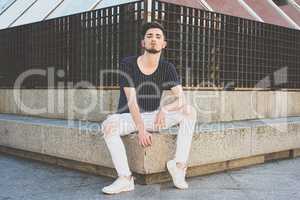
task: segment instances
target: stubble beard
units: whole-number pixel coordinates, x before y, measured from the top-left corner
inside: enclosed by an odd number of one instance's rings
[[[157,50],[153,48],[148,48],[150,49],[146,48],[145,47],[145,51],[151,54],[157,54],[161,52],[161,50]]]

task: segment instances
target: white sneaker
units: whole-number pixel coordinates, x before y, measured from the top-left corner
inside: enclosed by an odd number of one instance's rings
[[[121,192],[131,191],[134,190],[134,180],[132,175],[129,181],[126,177],[118,177],[111,185],[107,186],[102,189],[102,192],[106,194],[117,194]]]
[[[167,162],[167,168],[172,178],[174,184],[177,188],[182,189],[187,189],[188,187],[188,185],[186,181],[185,182],[186,169],[181,169],[177,167],[176,162],[175,160],[171,160]]]

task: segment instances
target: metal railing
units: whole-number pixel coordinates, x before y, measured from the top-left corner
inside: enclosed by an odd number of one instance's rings
[[[255,88],[272,89],[300,89],[300,31],[274,25],[213,12],[152,0],[151,19],[161,23],[166,27],[168,46],[163,55],[167,59],[175,64],[184,87],[190,88],[251,89]],[[21,26],[0,30],[0,88],[12,88],[16,80],[22,73],[32,69],[38,69],[35,75],[26,78],[20,88],[38,88],[59,87],[66,88],[70,84],[86,81],[97,87],[118,87],[118,74],[108,73],[102,76],[102,71],[117,69],[120,59],[128,55],[139,54],[143,51],[139,48],[141,38],[140,34],[141,24],[147,20],[146,1],[138,1],[136,2],[73,15]],[[49,85],[45,72],[53,75],[49,77],[55,80],[55,85]]]
[[[139,45],[141,24],[144,22],[144,1],[135,2],[101,9],[48,20],[41,22],[0,30],[0,88],[12,88],[17,78],[24,72],[32,73],[32,75],[26,75],[27,77],[22,83],[21,88],[26,88],[69,87],[68,85],[75,85],[79,82],[85,81],[94,86],[115,86],[118,81],[117,74],[107,73],[100,80],[101,74],[104,70],[110,70],[117,69],[119,60],[123,57],[134,54],[140,53]],[[48,83],[49,79],[55,79],[55,84],[49,85]],[[29,72],[30,69],[36,69],[38,70]]]
[[[153,4],[152,20],[160,21],[167,28],[168,34],[168,48],[164,55],[177,66],[185,86],[199,88],[213,87],[226,89],[235,88],[253,88],[276,89],[283,88],[296,89],[300,89],[300,31],[274,25],[213,12],[166,3],[155,0]]]

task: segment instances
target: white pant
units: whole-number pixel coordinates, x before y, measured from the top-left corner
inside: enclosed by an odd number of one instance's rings
[[[102,133],[104,133],[104,138],[111,155],[113,163],[116,169],[119,176],[127,176],[131,175],[126,154],[125,148],[120,136],[127,135],[138,130],[137,129],[130,113],[116,113],[107,116],[107,118],[103,121],[102,126]],[[166,129],[179,124],[179,128],[177,138],[175,158],[174,158],[176,162],[187,163],[194,130],[196,121],[196,116],[189,116],[179,111],[172,111],[165,114],[165,123]],[[152,112],[145,112],[140,114],[144,122],[145,128],[148,131],[160,131],[155,128],[154,123],[156,115],[158,112],[157,110]],[[106,131],[109,129],[109,132]]]

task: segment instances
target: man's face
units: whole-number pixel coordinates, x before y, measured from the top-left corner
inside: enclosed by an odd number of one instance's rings
[[[166,47],[166,43],[162,30],[158,28],[152,28],[148,30],[147,31],[143,40],[142,41],[142,45],[147,52],[153,54],[160,53],[162,49]]]

